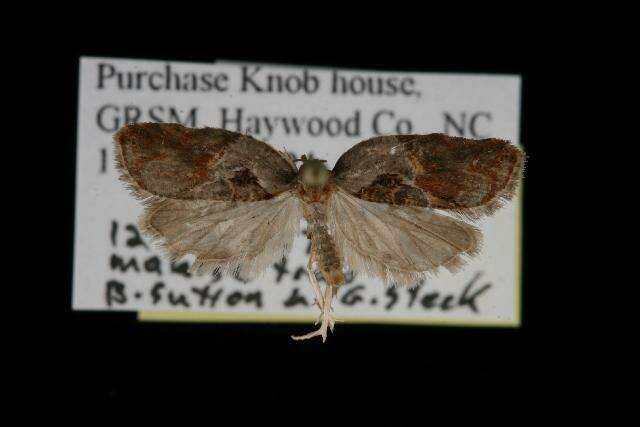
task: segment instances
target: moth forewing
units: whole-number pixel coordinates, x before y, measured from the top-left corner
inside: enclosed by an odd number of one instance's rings
[[[474,220],[491,215],[502,206],[503,202],[512,198],[521,175],[525,157],[520,149],[507,141],[494,138],[476,140],[439,134],[423,135],[391,135],[372,138],[355,145],[342,155],[336,164],[333,173],[336,183],[349,193],[363,200],[400,206],[417,206],[443,210],[468,220]]]

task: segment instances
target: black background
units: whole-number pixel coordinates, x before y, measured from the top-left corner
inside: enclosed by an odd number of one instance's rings
[[[358,410],[427,414],[438,409],[436,402],[446,401],[464,407],[474,401],[484,401],[488,411],[499,411],[515,402],[525,402],[531,393],[560,397],[567,386],[573,388],[585,379],[577,373],[578,361],[567,349],[573,346],[579,327],[569,321],[572,309],[562,296],[562,268],[548,252],[554,219],[547,205],[555,171],[561,167],[562,151],[549,135],[557,135],[561,127],[558,101],[559,85],[571,70],[556,68],[550,49],[553,40],[518,38],[525,30],[514,27],[492,32],[487,38],[454,31],[442,38],[415,28],[392,39],[380,34],[374,39],[364,32],[283,35],[278,41],[260,41],[260,31],[247,38],[216,38],[214,32],[202,31],[199,44],[164,29],[162,42],[127,33],[67,38],[55,54],[55,74],[48,76],[57,82],[59,113],[65,115],[57,121],[61,141],[53,153],[63,185],[55,212],[62,249],[53,256],[47,299],[61,316],[61,323],[39,324],[42,339],[36,344],[38,354],[47,355],[40,363],[54,378],[54,388],[70,402],[97,401],[136,403],[177,399],[191,399],[219,403],[223,400],[263,401],[286,407],[330,408],[355,406]],[[522,82],[521,141],[529,157],[525,173],[522,326],[514,330],[459,327],[393,326],[340,324],[324,345],[321,341],[293,342],[288,336],[308,326],[283,324],[182,324],[137,322],[135,314],[71,311],[75,187],[75,154],[77,115],[78,58],[82,55],[193,61],[235,60],[378,70],[468,72],[521,74]],[[368,401],[364,407],[354,403]]]

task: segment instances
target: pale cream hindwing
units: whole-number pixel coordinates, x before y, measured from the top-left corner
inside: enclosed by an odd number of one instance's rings
[[[396,206],[366,201],[353,196],[343,190],[339,189],[331,196],[328,217],[330,230],[349,268],[355,272],[379,277],[387,284],[413,285],[427,274],[435,272],[440,265],[451,271],[456,271],[465,263],[461,255],[472,256],[478,253],[481,243],[481,234],[477,228],[450,217],[438,214],[427,208]]]
[[[200,274],[217,270],[223,273],[237,273],[241,278],[249,280],[256,277],[272,263],[286,255],[290,250],[293,240],[299,229],[302,212],[298,198],[289,191],[268,200],[252,202],[219,202],[207,200],[191,200],[157,199],[148,206],[145,214],[141,219],[140,224],[143,230],[160,241],[160,245],[174,261],[190,254],[196,256],[191,270]]]

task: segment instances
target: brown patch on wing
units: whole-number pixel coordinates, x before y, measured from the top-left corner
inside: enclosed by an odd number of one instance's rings
[[[428,202],[427,198],[424,192],[419,189],[413,187],[402,183],[402,178],[397,174],[380,174],[371,185],[361,188],[359,192],[355,195],[360,198],[368,201],[385,203],[394,205],[411,206],[427,206]]]
[[[522,169],[524,156],[519,149],[507,141],[496,139],[475,140],[438,134],[423,135],[402,135],[373,138],[362,142],[348,150],[338,161],[333,171],[334,180],[338,185],[361,199],[376,202],[405,206],[420,206],[449,210],[471,218],[493,213],[500,206],[503,199],[509,199],[513,196]]]
[[[274,196],[263,189],[260,185],[256,176],[248,169],[242,169],[235,172],[234,176],[229,179],[233,193],[233,200],[249,200],[253,201],[270,199]]]
[[[126,125],[114,136],[117,163],[122,173],[122,178],[129,183],[136,194],[141,197],[157,196],[190,200],[255,201],[268,199],[290,189],[295,178],[297,171],[290,158],[265,143],[246,135],[221,129],[211,128],[191,129],[178,124],[150,123],[139,123]]]

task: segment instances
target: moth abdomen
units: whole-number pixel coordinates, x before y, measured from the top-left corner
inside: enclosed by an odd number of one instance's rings
[[[326,282],[334,288],[344,284],[345,280],[344,274],[342,270],[343,266],[342,259],[333,237],[329,232],[326,220],[326,205],[323,203],[310,203],[305,205],[304,214],[305,218],[308,222],[307,235],[311,242],[311,249],[312,257]]]
[[[326,225],[315,225],[310,228],[309,233],[309,237],[311,241],[313,251],[318,268],[321,272],[327,283],[334,287],[342,285],[345,281],[344,275],[342,269],[342,262],[335,243],[332,237],[329,233]]]

